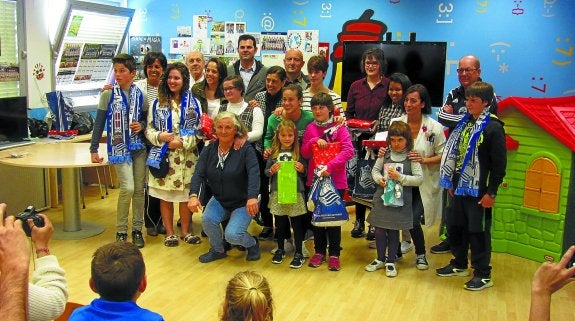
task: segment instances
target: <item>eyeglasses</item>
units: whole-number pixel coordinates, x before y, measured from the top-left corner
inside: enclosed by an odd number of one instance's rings
[[[460,68],[456,69],[456,70],[458,74],[470,73],[479,69],[475,68],[469,68],[465,69]]]
[[[229,91],[231,91],[237,88],[233,87],[226,87],[224,88],[223,89],[224,92]]]

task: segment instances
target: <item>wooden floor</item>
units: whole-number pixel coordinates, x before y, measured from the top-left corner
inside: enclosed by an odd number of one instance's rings
[[[208,250],[209,244],[205,237],[200,245],[181,244],[173,249],[163,246],[163,237],[146,237],[146,246],[142,250],[147,265],[148,287],[138,301],[139,305],[162,314],[166,320],[217,320],[227,281],[239,270],[257,270],[269,279],[273,293],[276,320],[499,320],[528,320],[531,278],[539,263],[506,254],[494,253],[492,258],[494,287],[479,292],[465,291],[462,284],[469,278],[457,277],[443,278],[436,276],[434,270],[447,264],[450,258],[449,254],[427,254],[431,269],[419,272],[415,267],[413,251],[404,256],[404,260],[397,265],[399,275],[395,278],[386,278],[384,270],[366,272],[363,267],[375,257],[375,250],[369,249],[364,239],[351,239],[349,232],[352,227],[351,221],[343,227],[341,263],[343,269],[338,272],[328,271],[325,265],[316,269],[305,266],[297,270],[289,268],[290,257],[280,265],[272,264],[270,251],[274,246],[274,242],[261,242],[262,258],[256,262],[246,262],[244,253],[232,249],[228,258],[207,264],[198,263],[198,256]],[[86,192],[87,208],[82,211],[82,219],[103,224],[107,227],[103,234],[83,240],[52,241],[50,247],[66,271],[69,284],[69,300],[86,304],[98,296],[89,289],[90,261],[95,248],[115,240],[115,211],[117,190],[111,190],[106,199],[101,199],[96,188],[89,187]],[[552,320],[575,320],[575,284],[553,296]],[[425,230],[427,248],[438,242],[437,227]],[[55,222],[62,222],[61,208],[44,211]],[[193,219],[195,232],[200,232],[201,219],[196,214]],[[252,233],[259,233],[261,228],[254,224],[250,228]],[[311,240],[306,246],[313,254],[313,245]]]

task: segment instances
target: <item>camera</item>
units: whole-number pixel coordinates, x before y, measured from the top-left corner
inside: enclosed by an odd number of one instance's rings
[[[39,227],[43,227],[45,223],[44,224],[44,219],[38,215],[36,211],[34,206],[28,206],[24,211],[16,215],[15,214],[15,218],[21,220],[22,222],[22,226],[24,230],[26,235],[29,237],[31,236],[31,229],[27,223],[28,219],[32,219],[33,222],[35,226]]]

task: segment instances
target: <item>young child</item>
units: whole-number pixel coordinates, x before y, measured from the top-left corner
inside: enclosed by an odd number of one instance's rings
[[[224,321],[251,320],[250,321],[273,321],[273,300],[269,284],[266,278],[258,272],[252,271],[244,271],[236,274],[228,283],[222,309],[222,313],[219,320]]]
[[[156,313],[138,306],[135,302],[147,287],[147,282],[143,257],[139,249],[134,244],[123,242],[115,242],[103,246],[95,251],[91,264],[91,277],[89,281],[90,288],[101,297],[92,301],[89,305],[76,309],[68,320],[137,320],[160,321],[164,318]]]
[[[301,267],[305,261],[302,251],[302,244],[307,225],[305,214],[307,211],[304,199],[304,191],[305,165],[304,161],[300,155],[299,144],[297,136],[298,131],[296,126],[290,119],[284,119],[279,124],[272,139],[271,152],[266,164],[265,174],[270,178],[270,211],[275,217],[277,227],[276,232],[278,247],[272,259],[272,263],[277,264],[281,263],[285,255],[284,240],[290,236],[285,233],[289,230],[290,220],[294,231],[295,249],[294,257],[289,267],[296,269]],[[280,163],[283,161],[294,161],[294,165],[298,174],[297,181],[297,199],[295,203],[291,204],[282,204],[278,203],[278,179],[277,174],[281,167],[288,165]]]
[[[330,94],[321,92],[314,95],[311,101],[311,109],[314,116],[314,121],[307,126],[303,136],[301,153],[304,158],[310,159],[308,169],[306,186],[311,186],[313,180],[314,172],[317,166],[312,157],[312,146],[317,145],[321,148],[328,148],[328,143],[335,142],[339,142],[340,150],[338,154],[325,165],[325,170],[323,170],[321,175],[326,176],[330,176],[341,197],[347,187],[346,166],[346,162],[353,157],[354,151],[350,135],[346,127],[340,125],[334,122],[334,109],[335,107]],[[310,260],[308,266],[316,268],[326,261],[327,243],[329,238],[329,256],[328,269],[332,271],[339,271],[341,267],[339,258],[340,254],[341,232],[341,226],[329,227],[314,227],[314,243],[315,253]]]
[[[112,59],[116,82],[111,90],[106,90],[101,93],[90,145],[91,161],[95,163],[100,163],[104,160],[98,154],[98,148],[105,124],[107,128],[108,163],[113,164],[119,179],[120,189],[117,206],[116,241],[126,242],[127,238],[129,208],[132,203],[132,242],[140,248],[144,247],[144,240],[141,232],[143,224],[145,197],[146,159],[147,155],[143,135],[145,128],[148,106],[146,94],[141,91],[133,82],[136,74],[136,66],[134,58],[127,54],[119,54]]]
[[[377,254],[377,258],[364,268],[370,272],[386,267],[386,276],[394,277],[398,274],[394,263],[398,254],[399,238],[399,231],[403,229],[411,229],[413,224],[412,201],[412,187],[421,185],[423,179],[421,165],[408,159],[408,153],[414,147],[409,126],[405,122],[395,121],[389,126],[387,139],[388,149],[385,155],[377,160],[372,171],[372,176],[375,182],[379,185],[373,198],[373,207],[367,220],[375,229],[375,238]],[[385,192],[393,186],[391,193]],[[392,203],[388,203],[390,195]]]

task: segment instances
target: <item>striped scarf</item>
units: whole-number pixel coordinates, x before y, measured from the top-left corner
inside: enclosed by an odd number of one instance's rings
[[[131,162],[130,151],[145,149],[140,133],[133,132],[129,127],[130,123],[139,121],[142,115],[143,95],[140,89],[132,82],[129,91],[129,102],[119,85],[115,82],[108,106],[107,123],[108,159],[109,163],[116,164],[120,163]]]

